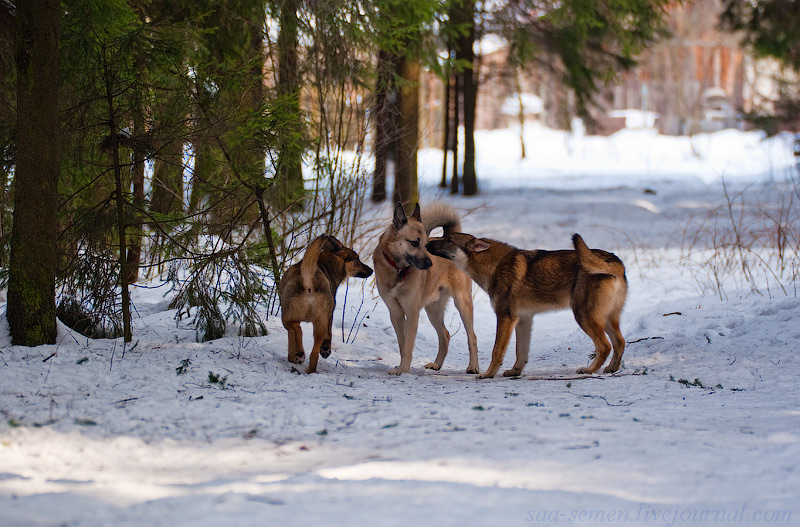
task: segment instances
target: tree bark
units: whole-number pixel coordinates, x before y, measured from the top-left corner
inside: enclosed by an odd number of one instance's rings
[[[110,59],[104,51],[103,56],[103,63],[105,87],[105,97],[107,108],[108,143],[110,150],[110,168],[114,175],[114,198],[116,210],[117,230],[119,249],[118,261],[120,266],[119,275],[119,280],[121,292],[121,304],[123,328],[123,337],[125,342],[132,342],[130,290],[128,280],[129,276],[129,268],[127,256],[128,243],[127,236],[127,223],[125,209],[129,204],[126,198],[126,191],[130,188],[123,180],[123,170],[120,152],[120,129],[115,101],[115,79],[110,66]]]
[[[460,100],[462,95],[460,85],[461,77],[460,73],[455,73],[453,81],[453,102],[452,134],[452,143],[451,143],[453,155],[452,164],[452,171],[450,189],[450,194],[458,194],[460,186],[459,168],[459,128],[461,116],[461,107]]]
[[[141,218],[145,203],[145,155],[139,146],[135,145],[132,153],[133,159],[131,170],[132,195],[134,216]],[[143,225],[141,221],[137,221],[132,227],[132,231],[126,257],[127,265],[126,281],[129,285],[138,281],[141,264]],[[144,135],[146,131],[144,108],[138,95],[135,102],[135,113],[133,117],[133,136]]]
[[[167,214],[183,211],[183,195],[184,191],[183,180],[183,144],[181,140],[175,139],[162,147],[155,156],[153,166],[153,187],[150,207],[152,211],[161,214]]]
[[[387,175],[388,161],[396,140],[396,116],[397,112],[394,76],[397,68],[397,57],[388,51],[380,50],[378,56],[376,89],[373,110],[375,122],[375,139],[374,148],[375,164],[371,200],[376,203],[384,201],[387,196]]]
[[[526,152],[524,136],[525,116],[525,111],[523,99],[522,86],[520,79],[521,74],[519,71],[515,71],[514,77],[515,81],[515,89],[516,89],[519,107],[518,118],[520,129],[520,136],[521,156],[522,160],[526,158]]]
[[[443,118],[443,147],[442,178],[440,184],[440,188],[447,188],[447,174],[448,154],[451,142],[450,136],[451,130],[451,123],[450,121],[452,113],[450,110],[451,98],[451,83],[452,75],[450,65],[445,65],[445,78],[443,79],[444,89]],[[452,53],[448,45],[448,60],[450,60]]]
[[[280,5],[280,29],[278,39],[278,71],[277,90],[278,96],[285,99],[286,123],[281,130],[280,149],[277,169],[280,195],[277,202],[283,207],[296,203],[301,209],[304,187],[302,173],[302,118],[300,110],[300,77],[298,71],[299,22],[297,14],[298,0],[281,0]]]
[[[454,16],[458,21],[465,24],[467,30],[457,39],[456,54],[456,59],[464,62],[469,65],[460,73],[463,98],[464,136],[464,156],[462,176],[463,184],[463,195],[470,196],[477,194],[478,190],[475,166],[475,145],[474,141],[475,119],[477,100],[477,86],[474,73],[475,57],[473,48],[476,36],[475,17],[475,1],[471,0],[459,5]]]
[[[55,308],[56,228],[58,202],[57,187],[59,168],[59,141],[58,92],[59,70],[58,53],[61,6],[59,0],[28,0],[16,3],[17,57],[17,152],[15,202],[11,246],[7,310],[7,317],[13,344],[31,346],[55,343],[57,335]]]
[[[419,138],[419,89],[420,63],[419,59],[406,57],[399,61],[398,70],[403,83],[398,89],[398,103],[400,127],[397,141],[395,171],[395,201],[401,202],[408,211],[418,200],[417,157]]]

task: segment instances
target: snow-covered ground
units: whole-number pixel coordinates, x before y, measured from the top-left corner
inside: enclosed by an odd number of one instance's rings
[[[399,362],[394,333],[373,281],[352,280],[340,290],[333,355],[320,363],[317,375],[300,374],[286,359],[287,337],[277,317],[268,318],[269,336],[242,339],[231,326],[228,338],[198,344],[186,319],[177,326],[161,289],[136,289],[135,347],[111,340],[88,340],[61,327],[58,345],[29,348],[11,346],[4,315],[0,325],[0,526],[111,526],[432,525],[539,525],[728,526],[737,524],[800,525],[800,300],[791,281],[753,293],[741,277],[729,277],[718,295],[698,282],[711,271],[686,261],[686,240],[707,227],[708,212],[725,204],[723,176],[729,196],[746,188],[748,198],[767,204],[791,195],[791,138],[728,131],[692,138],[665,138],[648,131],[625,131],[605,139],[530,128],[526,137],[527,159],[519,160],[519,138],[512,130],[483,133],[477,137],[481,196],[453,198],[437,189],[441,152],[423,151],[419,159],[424,202],[442,198],[464,212],[463,230],[528,248],[568,248],[572,232],[579,232],[591,246],[614,251],[627,263],[630,292],[622,323],[628,345],[619,375],[577,376],[573,371],[588,362],[591,344],[567,311],[536,317],[530,361],[522,378],[479,381],[467,373],[466,338],[455,309],[447,311],[452,349],[440,373],[421,368],[435,356],[436,335],[426,320],[421,321],[412,374],[395,377],[386,372]],[[496,322],[485,293],[475,290],[476,326],[482,369],[488,365]],[[383,224],[390,216],[390,204],[365,211]],[[357,249],[369,263],[372,240]],[[225,381],[209,383],[209,371]],[[513,341],[505,365],[513,362]]]

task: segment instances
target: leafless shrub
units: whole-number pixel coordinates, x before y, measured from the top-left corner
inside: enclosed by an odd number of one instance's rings
[[[794,294],[794,288],[790,287],[800,276],[800,181],[796,173],[784,181],[770,183],[758,192],[754,192],[752,187],[736,192],[731,191],[728,184],[723,181],[724,203],[701,218],[693,220],[684,232],[682,247],[682,263],[697,283],[702,293],[713,293],[724,299],[730,289],[748,289],[753,293],[770,295],[779,294],[787,295]]]

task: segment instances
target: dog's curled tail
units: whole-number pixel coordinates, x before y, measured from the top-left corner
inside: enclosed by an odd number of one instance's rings
[[[607,253],[609,257],[607,260],[594,253],[586,244],[580,235],[576,233],[572,238],[573,244],[581,267],[591,274],[606,274],[620,278],[625,278],[625,271],[623,263],[614,255]]]
[[[457,211],[451,206],[442,202],[435,202],[428,205],[422,210],[421,219],[427,234],[430,235],[431,231],[438,227],[442,227],[444,231],[444,237],[456,232],[461,232],[461,228],[460,217]]]
[[[327,234],[323,234],[314,240],[307,249],[301,261],[300,266],[303,287],[305,291],[310,293],[313,288],[313,280],[317,269],[319,257],[323,250],[327,250],[331,251],[336,250],[336,246],[335,239]]]

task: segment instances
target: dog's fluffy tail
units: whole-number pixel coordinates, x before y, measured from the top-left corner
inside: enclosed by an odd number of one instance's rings
[[[442,202],[435,202],[428,205],[422,210],[421,219],[427,234],[430,235],[431,231],[438,227],[443,227],[445,237],[455,232],[461,232],[460,216],[452,206]]]
[[[323,250],[335,250],[335,245],[328,235],[323,234],[317,238],[309,245],[301,261],[300,266],[303,287],[306,292],[311,292],[313,287],[313,280],[317,269],[319,257]]]
[[[609,254],[609,258],[605,259],[594,253],[586,244],[580,235],[576,233],[572,238],[573,244],[579,260],[581,267],[592,274],[606,274],[621,278],[625,278],[625,271],[623,263],[614,255]]]

